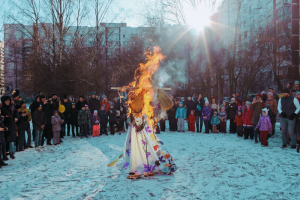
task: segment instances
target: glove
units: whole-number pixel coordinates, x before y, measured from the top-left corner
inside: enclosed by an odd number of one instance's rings
[[[290,120],[294,120],[294,119],[296,116],[295,112],[294,114],[293,112],[289,117]]]
[[[283,118],[287,118],[288,117],[286,113],[282,112],[281,115]]]

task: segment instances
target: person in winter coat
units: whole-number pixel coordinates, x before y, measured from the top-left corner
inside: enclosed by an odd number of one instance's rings
[[[286,148],[287,146],[287,130],[289,133],[291,138],[291,142],[292,142],[291,148],[294,149],[296,148],[296,141],[294,132],[296,120],[296,117],[300,110],[300,108],[299,101],[288,93],[289,91],[288,89],[284,89],[283,92],[283,96],[278,102],[278,108],[277,108],[280,115],[280,122],[282,133],[282,141],[283,143],[282,148]]]
[[[210,125],[211,111],[211,107],[209,106],[209,102],[207,101],[206,100],[205,105],[202,110],[202,114],[204,122],[205,128],[205,133],[209,133]]]
[[[3,120],[4,116],[0,115],[0,169],[3,166],[9,165],[2,160],[5,158],[7,159],[5,160],[8,160],[6,154],[6,149],[3,150],[2,147],[6,142],[5,143],[4,132],[8,130],[8,128],[4,126],[4,122]],[[3,155],[3,159],[2,158],[2,153]],[[1,115],[1,111],[0,109],[0,113]]]
[[[253,137],[253,133],[254,129],[252,122],[251,124],[252,119],[253,111],[254,110],[250,109],[251,102],[247,102],[246,104],[246,108],[244,109],[243,116],[243,121],[244,135],[244,139],[248,139],[248,138],[250,134],[250,138],[252,141]]]
[[[121,104],[119,99],[117,98],[119,97],[114,97],[113,104],[114,104],[114,108],[116,111],[121,110]]]
[[[116,116],[116,111],[114,107],[114,103],[111,103],[110,106],[110,108],[108,112],[109,120],[109,124],[111,132],[111,135],[114,135],[115,133]]]
[[[78,125],[77,121],[78,119],[78,112],[76,108],[76,104],[74,103],[72,103],[72,107],[70,113],[68,117],[68,119],[70,123],[72,131],[72,135],[74,139],[75,136],[78,136],[78,127],[77,129]],[[75,132],[75,127],[76,129],[76,135]]]
[[[261,116],[257,125],[255,129],[255,132],[259,127],[260,133],[260,137],[261,145],[264,146],[268,146],[268,134],[271,134],[272,132],[272,126],[271,121],[268,115],[268,109],[264,108],[263,110],[262,108],[262,116]]]
[[[51,120],[53,135],[53,144],[55,145],[60,144],[60,138],[61,124],[65,121],[61,119],[59,115],[58,111],[54,111],[54,116],[52,116]]]
[[[196,109],[195,107],[196,113],[195,111],[196,119],[196,124],[197,132],[202,132],[203,123],[202,108],[203,108],[205,103],[203,97],[201,93],[200,92],[198,99],[196,103]]]
[[[90,109],[90,113],[93,114],[96,109],[97,113],[100,109],[100,102],[97,98],[96,100],[96,93],[94,92],[91,93],[91,98],[88,102],[88,105]]]
[[[40,100],[40,96],[39,94],[35,96],[35,100],[30,104],[30,109],[29,107],[31,114],[32,117],[34,112],[36,109],[37,111],[38,106],[39,108]],[[32,133],[33,141],[35,141],[35,131],[36,130],[32,129]]]
[[[239,91],[235,91],[237,92],[234,94],[233,93],[233,98],[235,98],[235,102],[237,103],[237,106],[242,106],[243,104],[243,100],[241,96]]]
[[[187,112],[186,116],[189,116],[191,112],[191,110],[195,110],[196,104],[192,99],[191,95],[189,95],[189,96],[186,102],[185,101],[186,112]],[[188,130],[190,130],[190,127],[188,127]]]
[[[230,133],[236,133],[236,126],[235,121],[234,123],[235,118],[238,108],[238,106],[236,102],[235,103],[235,98],[233,98],[232,97],[231,102],[229,105],[228,117],[230,120]]]
[[[92,133],[93,137],[99,136],[99,127],[100,119],[98,115],[98,111],[96,110],[95,110],[91,120],[92,126]]]
[[[103,94],[102,99],[100,103],[100,105],[105,105],[106,111],[107,111],[107,113],[110,108],[110,104],[108,100],[106,95],[104,95]]]
[[[176,130],[176,120],[175,115],[176,117],[176,111],[177,109],[175,105],[172,105],[174,106],[167,111],[167,112],[169,123],[169,127],[171,132],[177,131]]]
[[[77,101],[76,106],[76,108],[78,112],[82,110],[82,107],[88,104],[86,100],[85,100],[83,95],[82,94],[79,98],[79,101]]]
[[[276,121],[277,111],[278,104],[276,99],[275,98],[273,93],[271,92],[269,92],[268,95],[268,97],[265,103],[266,107],[268,105],[270,106],[268,114],[272,113],[274,117],[270,118],[272,123],[272,128],[273,132],[272,135],[276,134],[275,133],[275,125]]]
[[[211,106],[212,114],[212,116],[214,112],[217,112],[218,114],[218,106],[216,102],[216,97],[212,97],[212,102]]]
[[[186,113],[186,109],[183,107],[183,103],[181,101],[179,104],[179,107],[177,108],[175,117],[177,121],[178,127],[178,132],[184,132],[184,119],[185,121],[187,117]]]
[[[88,126],[88,127],[87,131],[88,135],[92,135],[92,125],[91,120],[93,115],[92,114],[90,111],[90,109],[88,105],[85,105],[85,110],[89,116],[90,122]]]
[[[43,131],[47,123],[47,119],[44,111],[42,111],[43,106],[41,103],[37,110],[33,113],[33,125],[36,132],[35,135],[35,148],[42,146],[42,141]]]
[[[15,124],[18,120],[19,116],[17,111],[11,104],[11,98],[8,96],[2,96],[1,99],[2,104],[1,111],[1,115],[5,116],[4,117],[4,126],[8,128],[7,132],[6,130],[5,133],[5,139],[6,143],[4,144],[2,148],[6,151],[6,148],[8,145],[10,158],[14,159],[14,153],[16,150],[14,143],[16,139],[16,133]],[[5,154],[4,158],[7,159],[6,154]]]
[[[259,95],[258,93],[250,106],[250,110],[251,108],[253,111],[251,123],[253,124],[253,127],[256,127],[258,123],[260,117],[262,113],[262,109],[265,108],[265,105],[263,101],[262,100],[262,96],[259,92]],[[255,143],[258,143],[258,139],[259,131],[254,131],[254,135]]]
[[[219,116],[220,122],[220,132],[222,133],[226,133],[226,128],[227,116],[226,107],[222,106],[221,109]]]
[[[267,97],[268,97],[267,100],[269,98],[268,94],[269,96],[269,93],[271,93],[273,97],[276,101],[277,103],[279,100],[279,96],[275,93],[273,88],[271,87],[269,87]]]
[[[117,110],[116,113],[116,120],[117,130],[119,133],[120,136],[123,131],[124,125],[124,120],[120,113],[120,110]]]
[[[293,91],[291,91],[293,96],[296,97],[296,93],[300,91],[299,82],[300,81],[296,81],[294,82],[294,86],[292,90]]]
[[[31,145],[31,137],[30,122],[32,120],[32,116],[30,111],[28,111],[30,110],[26,108],[26,102],[22,101],[20,101],[21,108],[21,112],[24,113],[25,111],[27,118],[28,116],[28,121],[26,123],[27,127],[26,131],[28,136],[27,139],[27,144],[25,141],[25,148],[34,148]]]
[[[190,129],[191,132],[195,132],[195,123],[196,121],[195,112],[196,111],[192,110],[190,115],[189,115],[187,119]]]
[[[212,118],[211,116],[211,121],[210,122],[212,127],[212,131],[213,133],[217,133],[217,127],[219,126],[220,122],[219,116],[218,116],[216,111],[214,111]]]
[[[25,111],[23,112],[21,111],[21,107],[20,105],[16,105],[15,107],[16,108],[19,114],[18,122],[16,124],[18,128],[17,133],[18,131],[18,151],[23,151],[25,147],[25,132],[27,129],[28,123],[28,117]]]
[[[63,100],[63,102],[61,103],[65,108],[65,112],[63,113],[65,118],[64,124],[68,125],[67,126],[67,136],[70,136],[70,131],[71,133],[70,127],[71,123],[70,123],[69,119],[68,115],[69,117],[72,107],[72,103],[71,103],[66,95],[64,95]]]
[[[99,111],[100,125],[100,135],[104,134],[107,135],[108,135],[107,130],[108,117],[108,113],[107,112],[104,103],[101,107],[101,110]]]
[[[42,138],[40,142],[39,140],[39,145],[43,146],[44,144],[44,136],[47,140],[47,145],[52,145],[51,143],[52,133],[53,135],[52,130],[51,119],[53,112],[54,105],[50,95],[49,98],[48,96],[49,100],[46,100],[46,97],[43,95],[40,96],[42,107],[42,109],[46,117],[47,121],[44,128],[43,129],[42,134]]]
[[[243,135],[243,125],[242,112],[241,113],[240,109],[235,117],[235,118],[234,122],[236,123],[237,131],[237,135],[238,137],[242,137]]]
[[[79,110],[78,117],[78,125],[80,126],[81,138],[83,138],[83,136],[87,137],[88,139],[88,127],[90,123],[89,113],[85,111],[86,107],[84,105],[81,110],[80,112]]]

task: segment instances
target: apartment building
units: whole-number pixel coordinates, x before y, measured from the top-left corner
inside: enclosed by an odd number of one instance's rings
[[[4,42],[2,41],[0,41],[0,95],[1,95],[5,94],[4,79]]]

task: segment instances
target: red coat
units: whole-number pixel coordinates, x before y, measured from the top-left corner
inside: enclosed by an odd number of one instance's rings
[[[191,124],[195,124],[196,120],[196,119],[195,115],[189,115],[187,119],[188,123]]]
[[[106,107],[106,108],[107,113],[110,108],[110,104],[109,101],[104,102],[103,99],[100,103],[100,107],[101,106],[104,104]]]
[[[254,110],[250,109],[245,108],[242,117],[243,115],[243,126],[246,127],[253,127],[253,124],[251,123],[253,111]]]

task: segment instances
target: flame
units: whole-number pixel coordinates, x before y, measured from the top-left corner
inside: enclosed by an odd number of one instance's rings
[[[131,107],[129,106],[129,111],[128,116],[132,113],[135,117],[139,117],[142,115],[148,115],[148,122],[151,127],[154,123],[153,117],[154,115],[154,105],[150,105],[156,92],[156,89],[152,82],[152,77],[154,73],[158,70],[160,63],[166,56],[161,53],[161,47],[155,46],[152,51],[149,50],[144,53],[145,57],[146,63],[140,63],[138,68],[136,70],[134,76],[134,81],[127,86],[122,87],[121,91],[127,91],[128,93],[128,104],[131,105],[136,98],[143,96],[143,105],[142,112],[138,113],[134,113]],[[129,93],[128,90],[129,88]]]

